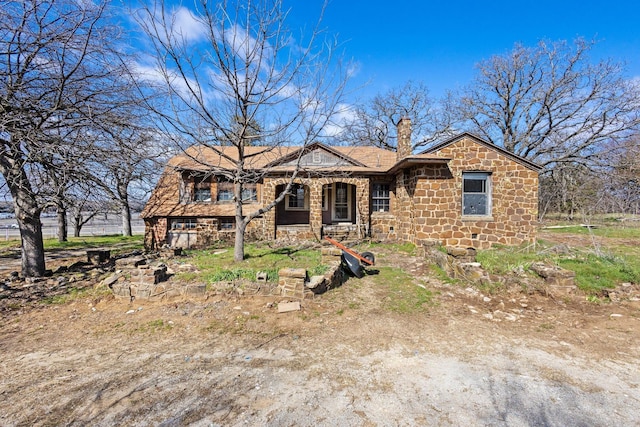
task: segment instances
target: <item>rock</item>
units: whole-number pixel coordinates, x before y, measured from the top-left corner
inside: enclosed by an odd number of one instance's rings
[[[533,271],[543,278],[547,284],[558,286],[575,286],[575,277],[576,275],[574,271],[564,269],[560,267],[546,264],[542,262],[537,262],[530,265],[529,269]]]
[[[204,296],[206,293],[206,284],[188,284],[184,289],[184,295],[195,296]]]
[[[136,256],[134,257],[129,257],[117,259],[115,262],[116,267],[122,268],[125,267],[138,267],[146,264],[146,258],[143,256]]]
[[[278,304],[278,313],[282,313],[294,311],[299,311],[301,308],[300,302],[296,301],[294,302],[282,302]]]
[[[110,287],[122,277],[122,273],[121,272],[117,272],[104,279],[101,284],[105,286]]]
[[[306,284],[305,284],[307,288],[312,289],[322,285],[325,279],[324,276],[312,276]]]
[[[467,250],[466,248],[458,247],[447,247],[447,253],[452,256],[457,258],[467,256]]]

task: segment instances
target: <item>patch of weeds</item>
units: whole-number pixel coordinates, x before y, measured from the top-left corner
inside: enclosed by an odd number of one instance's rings
[[[239,279],[246,279],[251,280],[255,279],[256,274],[254,270],[250,269],[242,268],[235,268],[231,269],[226,269],[220,270],[214,273],[208,278],[210,282],[214,282],[233,281]]]
[[[43,298],[41,302],[44,304],[51,305],[63,304],[88,295],[90,290],[87,288],[81,288],[71,287],[67,293],[56,295],[51,296]]]
[[[578,234],[583,235],[592,234],[599,237],[614,238],[626,238],[631,239],[640,238],[640,227],[629,227],[612,225],[592,227],[584,227],[578,225],[564,228],[548,228],[545,230],[556,234]]]
[[[359,304],[355,302],[351,302],[348,304],[348,308],[351,309],[357,309],[359,308]]]
[[[203,328],[206,332],[217,332],[221,335],[224,331],[224,324],[218,320],[212,320],[207,326]]]
[[[478,290],[482,291],[484,293],[492,295],[498,293],[503,290],[504,290],[504,286],[501,283],[497,282],[491,282],[489,283],[484,283],[477,285]]]
[[[510,274],[516,270],[528,271],[529,266],[534,262],[549,259],[550,255],[538,252],[543,248],[540,242],[534,251],[530,246],[516,248],[512,247],[498,246],[497,245],[490,249],[478,251],[476,258],[485,270],[493,274],[497,274],[501,275]]]
[[[591,303],[600,304],[604,301],[597,296],[595,295],[587,295],[586,297],[586,301]]]
[[[400,268],[388,267],[381,267],[378,274],[374,279],[379,287],[385,288],[387,292],[384,304],[387,309],[394,312],[408,314],[425,310],[432,303],[433,295],[431,291],[423,287],[416,284],[411,276]]]
[[[404,253],[408,255],[413,256],[416,254],[416,248],[415,244],[411,243],[406,243],[398,245],[398,251]]]
[[[344,309],[340,309],[336,311],[336,314],[341,316],[342,315],[344,314]]]
[[[576,282],[579,288],[586,292],[596,292],[608,288],[613,288],[619,283],[623,282],[640,283],[640,268],[637,264],[633,265],[624,258],[620,257],[604,256],[598,256],[594,254],[588,254],[571,259],[562,259],[558,260],[558,264],[562,267],[576,272]]]
[[[318,276],[323,275],[329,270],[329,266],[327,265],[320,264],[315,266],[308,270],[308,274],[311,276]]]
[[[430,272],[438,279],[444,283],[451,284],[455,284],[459,283],[459,281],[449,276],[446,271],[439,266],[435,264],[430,264],[429,267]]]
[[[547,331],[555,329],[555,327],[553,324],[547,323],[543,323],[538,326],[538,331]]]
[[[176,274],[177,280],[194,281],[200,280],[209,283],[229,281],[244,279],[254,281],[258,272],[267,272],[267,282],[278,282],[278,271],[283,268],[304,268],[313,275],[325,273],[327,267],[320,264],[321,259],[320,252],[317,248],[291,247],[272,248],[264,244],[246,244],[245,249],[245,260],[236,263],[233,258],[233,248],[202,250],[194,250],[189,252],[189,257],[183,260],[195,266],[200,272],[181,272]]]
[[[154,333],[164,331],[172,329],[173,325],[172,324],[161,319],[157,319],[148,322],[138,328],[138,332],[149,333],[147,332]]]

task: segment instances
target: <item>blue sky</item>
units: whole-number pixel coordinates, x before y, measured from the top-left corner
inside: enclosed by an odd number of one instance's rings
[[[474,75],[474,64],[495,54],[507,53],[518,42],[531,47],[541,39],[556,40],[572,40],[579,36],[599,41],[591,54],[595,60],[607,57],[626,62],[629,78],[640,78],[640,1],[535,1],[432,1],[406,0],[397,2],[377,0],[331,0],[324,19],[324,27],[344,43],[345,56],[357,62],[359,71],[352,84],[370,82],[360,95],[365,97],[401,85],[409,79],[424,81],[436,97],[441,95],[448,89],[455,89],[469,83]],[[309,27],[317,17],[322,0],[286,0],[287,7],[291,7],[289,28]]]

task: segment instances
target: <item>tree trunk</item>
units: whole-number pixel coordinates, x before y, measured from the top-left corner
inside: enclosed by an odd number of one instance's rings
[[[240,261],[244,260],[244,249],[246,224],[243,217],[243,211],[241,193],[242,195],[242,185],[239,181],[234,184],[235,204],[236,209],[235,216],[235,226],[236,228],[234,250],[234,261]]]
[[[75,215],[73,220],[74,224],[74,237],[80,237],[80,235],[81,229],[83,225],[83,220],[82,215],[83,214],[79,213]]]
[[[129,206],[128,203],[123,203],[121,208],[122,212],[122,224],[123,230],[122,232],[123,236],[132,236],[131,215],[131,211]]]
[[[246,225],[245,223],[241,218],[238,222],[238,218],[236,215],[236,231],[235,235],[234,256],[234,261],[240,261],[244,260],[244,253],[245,235]]]
[[[42,230],[39,211],[37,215],[24,215],[17,217],[21,235],[22,261],[22,273],[24,277],[41,277],[45,275],[45,263]]]
[[[57,210],[57,217],[58,239],[59,242],[65,242],[68,240],[67,217],[67,212],[65,208],[58,203]]]
[[[45,273],[45,261],[42,231],[42,224],[40,218],[41,211],[33,194],[27,174],[21,163],[11,158],[0,158],[0,169],[13,198],[14,208],[21,235],[22,263],[22,276],[27,277],[42,277]]]
[[[120,205],[121,203],[122,225],[122,236],[132,236],[131,217],[131,213],[130,206],[128,200],[128,186],[124,181],[119,181],[117,185],[117,189]]]

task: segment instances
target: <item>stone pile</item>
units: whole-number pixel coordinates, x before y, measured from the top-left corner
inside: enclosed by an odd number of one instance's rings
[[[121,258],[115,261],[116,272],[104,280],[103,284],[111,288],[115,296],[122,298],[155,301],[184,295],[195,296],[204,296],[206,291],[206,285],[200,284],[179,285],[166,282],[169,276],[169,271],[166,265],[159,263],[147,263],[151,260],[143,255]]]

